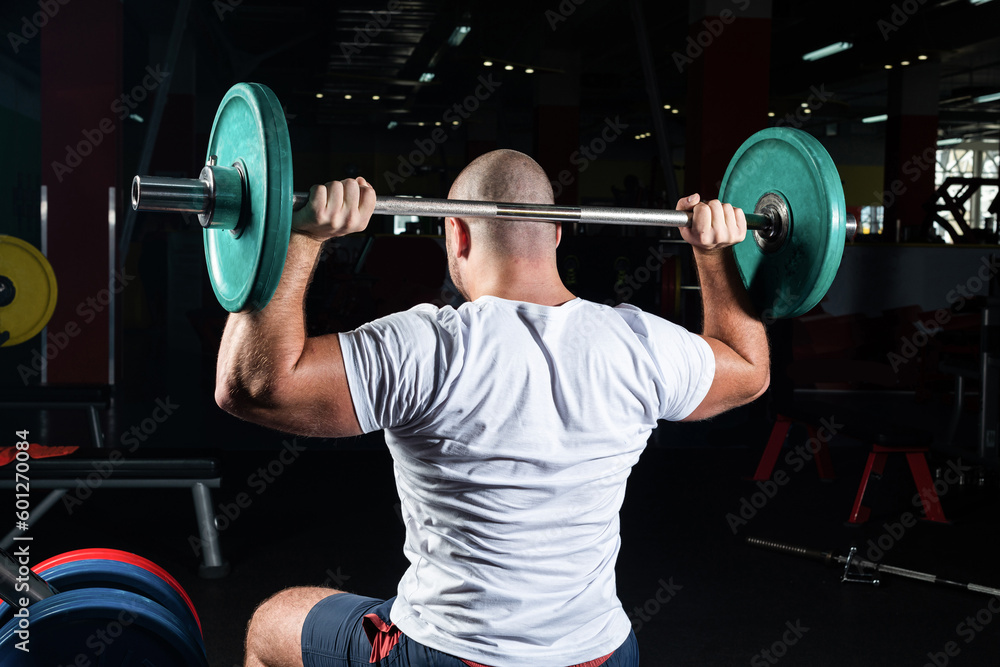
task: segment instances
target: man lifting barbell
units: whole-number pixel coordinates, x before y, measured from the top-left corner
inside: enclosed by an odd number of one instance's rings
[[[343,437],[384,429],[392,457],[406,532],[404,551],[410,563],[394,598],[384,601],[322,588],[292,587],[263,602],[250,621],[246,645],[248,666],[351,665],[398,655],[397,665],[516,665],[638,665],[636,638],[615,591],[614,568],[619,546],[618,516],[628,476],[658,420],[705,419],[758,398],[769,385],[767,336],[745,289],[730,247],[744,239],[748,223],[741,209],[693,195],[677,205],[693,212],[691,226],[680,231],[694,249],[704,301],[704,330],[701,336],[626,304],[613,308],[577,298],[560,282],[556,262],[560,223],[466,217],[446,217],[446,244],[451,278],[468,302],[457,309],[421,305],[340,334],[307,338],[303,310],[305,293],[324,240],[364,230],[377,202],[373,188],[360,177],[312,188],[308,204],[294,215],[285,268],[270,303],[256,312],[231,313],[221,344],[216,399],[220,406],[238,416],[277,429],[305,435]],[[552,191],[544,171],[527,155],[504,149],[477,158],[458,176],[449,193],[450,199],[552,204]]]

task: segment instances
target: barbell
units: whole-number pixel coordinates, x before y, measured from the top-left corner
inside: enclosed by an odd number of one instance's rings
[[[309,195],[293,191],[290,141],[284,114],[274,92],[260,83],[238,83],[227,92],[217,111],[208,144],[206,165],[197,179],[135,176],[130,192],[134,210],[178,212],[197,215],[203,231],[209,276],[218,300],[228,312],[256,311],[266,307],[280,280],[291,232],[292,212],[306,204]],[[839,267],[845,242],[852,237],[857,224],[846,212],[843,190],[835,164],[820,142],[806,132],[789,128],[769,128],[752,135],[737,151],[724,176],[719,198],[747,211],[747,224],[752,233],[733,249],[741,275],[758,311],[772,319],[799,316],[818,304],[831,285]],[[682,227],[691,225],[690,211],[601,207],[577,207],[402,197],[377,197],[374,214],[488,218],[646,226]]]
[[[104,665],[147,664],[162,667],[204,667],[208,665],[198,616],[187,594],[176,580],[152,562],[128,552],[106,549],[86,549],[65,553],[40,563],[30,570],[5,551],[0,550],[0,613],[0,667],[52,667],[56,665]]]

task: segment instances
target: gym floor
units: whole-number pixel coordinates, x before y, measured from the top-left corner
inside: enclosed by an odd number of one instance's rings
[[[790,481],[767,489],[749,480],[766,440],[765,404],[756,404],[704,424],[661,424],[633,474],[622,514],[622,546],[617,568],[619,595],[638,632],[643,665],[837,665],[992,665],[1000,647],[1000,610],[994,597],[886,576],[881,586],[839,583],[840,568],[750,547],[743,540],[750,535],[843,554],[854,544],[868,558],[961,581],[1000,587],[996,558],[1000,544],[1000,499],[992,487],[948,485],[941,500],[950,524],[902,525],[915,491],[906,464],[891,457],[883,478],[869,487],[870,520],[860,527],[845,524],[868,450],[861,442],[837,436],[830,445],[837,479],[822,482],[811,464],[797,471],[784,466]],[[209,398],[173,400],[179,407],[144,444],[150,448],[200,443],[215,451],[223,463],[223,488],[214,492],[224,554],[233,568],[228,578],[200,580],[191,539],[196,530],[189,492],[100,489],[70,513],[61,504],[31,528],[38,557],[90,546],[125,549],[150,558],[176,576],[191,595],[201,617],[211,666],[241,665],[243,628],[257,603],[286,586],[324,584],[370,596],[391,596],[405,565],[390,459],[380,434],[346,440],[294,440],[241,423],[214,409]],[[948,406],[901,395],[868,400],[869,409],[943,436]],[[69,413],[50,423],[50,443],[68,444],[85,437],[85,429]],[[119,437],[117,424],[134,423],[143,416],[114,412],[108,437]],[[832,419],[856,407],[826,396]],[[931,469],[959,465],[959,459],[933,455]],[[803,442],[805,434],[792,430],[787,447]],[[251,498],[242,508],[235,502],[241,492]],[[742,500],[761,506],[752,515]],[[972,413],[962,427],[972,430]],[[6,424],[19,417],[3,413]]]

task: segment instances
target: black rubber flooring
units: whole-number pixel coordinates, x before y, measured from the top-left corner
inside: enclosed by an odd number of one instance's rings
[[[987,596],[891,577],[878,586],[839,583],[839,568],[746,546],[745,537],[756,536],[844,554],[851,545],[887,564],[930,572],[953,579],[1000,587],[1000,499],[991,487],[949,485],[941,499],[950,524],[902,525],[907,513],[919,513],[911,501],[914,491],[903,457],[894,457],[869,494],[872,518],[864,527],[845,526],[867,451],[858,441],[835,438],[832,450],[837,480],[821,483],[812,464],[797,470],[781,462],[788,483],[765,489],[750,480],[768,429],[756,412],[699,425],[669,425],[659,430],[632,475],[622,517],[622,546],[617,570],[619,595],[637,630],[643,665],[792,665],[935,666],[1000,665],[1000,600]],[[290,464],[275,465],[283,436],[225,421],[212,426],[177,418],[152,435],[148,444],[218,448],[224,467],[224,486],[215,492],[224,554],[233,567],[230,576],[215,581],[199,580],[192,542],[196,529],[190,494],[183,490],[98,490],[70,513],[61,503],[31,528],[37,559],[73,549],[98,546],[129,550],[152,559],[176,576],[190,593],[201,615],[210,664],[220,667],[241,665],[243,630],[257,602],[285,586],[326,584],[372,596],[391,596],[405,565],[390,459],[378,436],[340,441],[299,440],[305,450]],[[896,420],[929,420],[926,406],[904,404],[890,407]],[[60,428],[85,437],[85,431],[68,418],[49,430],[61,445]],[[141,405],[116,420],[126,424],[144,415]],[[957,461],[934,455],[932,469]],[[192,403],[178,399],[178,416]],[[210,413],[210,404],[189,411]]]

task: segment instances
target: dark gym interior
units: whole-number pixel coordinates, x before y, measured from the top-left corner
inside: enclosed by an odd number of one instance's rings
[[[1000,457],[1000,234],[1000,0],[811,1],[801,0],[508,0],[6,0],[0,7],[0,276],[35,271],[32,285],[0,283],[1,534],[5,551],[30,548],[30,566],[77,549],[119,549],[149,559],[178,580],[198,612],[208,665],[242,666],[245,627],[258,602],[288,586],[323,585],[376,597],[391,597],[407,565],[391,458],[381,432],[344,439],[293,437],[230,417],[215,402],[216,360],[228,313],[215,298],[197,214],[133,211],[132,177],[196,178],[205,165],[217,107],[233,84],[256,81],[274,90],[289,131],[295,189],[361,175],[382,195],[443,198],[463,166],[484,152],[507,147],[530,154],[546,170],[558,205],[671,209],[682,195],[720,196],[729,163],[747,138],[766,128],[789,128],[810,134],[830,154],[843,199],[813,206],[838,230],[815,257],[781,266],[775,308],[803,298],[798,281],[828,281],[814,303],[790,317],[762,310],[771,348],[771,389],[753,403],[701,423],[659,423],[631,476],[622,512],[616,589],[637,635],[643,665],[995,665],[1000,654]],[[441,218],[375,215],[367,232],[327,242],[305,301],[309,334],[341,332],[421,303],[457,307],[463,301],[449,277]],[[627,302],[699,333],[702,308],[691,250],[675,228],[566,223],[559,251],[559,275],[575,295],[605,304]],[[18,530],[18,442],[31,443],[29,523]],[[827,563],[748,544],[749,537],[828,552]],[[35,665],[13,638],[0,636],[0,665]],[[929,581],[892,573],[892,567],[933,575]],[[853,238],[844,238],[847,214],[857,222]],[[857,559],[886,566],[874,577]]]

